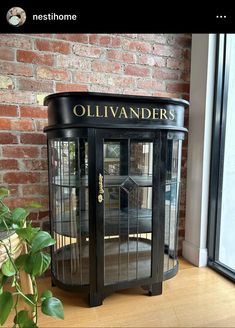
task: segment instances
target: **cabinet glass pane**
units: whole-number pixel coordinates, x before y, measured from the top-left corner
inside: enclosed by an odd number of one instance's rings
[[[166,174],[165,205],[165,244],[164,267],[164,272],[174,268],[177,263],[177,253],[178,247],[177,243],[178,223],[178,203],[180,187],[180,176],[181,154],[182,140],[168,140],[167,151],[167,170]]]
[[[104,145],[104,185],[105,189],[104,212],[104,282],[106,285],[118,282],[150,277],[151,273],[152,233],[152,160],[153,146],[152,142],[140,142],[135,140],[126,139],[118,141],[114,140],[105,140]]]
[[[56,241],[53,254],[53,272],[56,278],[63,283],[84,285],[89,283],[89,241],[88,218],[88,186],[87,182],[88,152],[87,140],[80,138],[72,140],[53,139],[49,141],[49,171],[51,188],[50,192],[52,233]]]
[[[232,272],[235,273],[235,243],[234,239],[235,233],[235,165],[235,101],[234,93],[235,87],[235,63],[234,59],[235,53],[235,35],[228,35],[228,42],[231,42],[230,62],[226,65],[229,67],[228,92],[226,125],[225,130],[224,153],[223,164],[221,196],[221,216],[219,242],[219,253],[218,260]]]

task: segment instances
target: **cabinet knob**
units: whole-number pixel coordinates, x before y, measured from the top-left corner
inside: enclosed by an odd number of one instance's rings
[[[102,203],[103,199],[103,195],[101,194],[99,194],[98,197],[98,202],[101,203]]]

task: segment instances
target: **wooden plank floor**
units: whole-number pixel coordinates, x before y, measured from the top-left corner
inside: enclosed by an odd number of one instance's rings
[[[65,310],[65,320],[59,320],[45,316],[40,316],[39,327],[235,327],[235,285],[215,272],[208,268],[198,268],[180,259],[180,270],[177,276],[165,282],[163,295],[150,297],[145,295],[146,292],[141,289],[133,289],[117,292],[105,299],[102,306],[93,308],[88,307],[86,298],[87,297],[53,288],[53,293],[63,301]],[[50,288],[50,279],[47,278],[40,281],[40,288]]]

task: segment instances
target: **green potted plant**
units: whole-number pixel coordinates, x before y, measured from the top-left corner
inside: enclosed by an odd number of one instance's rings
[[[50,290],[46,290],[39,294],[36,278],[41,275],[48,269],[51,260],[50,255],[43,249],[56,243],[48,232],[41,230],[32,226],[31,222],[26,221],[29,214],[29,208],[35,207],[39,207],[38,204],[32,204],[27,208],[17,208],[11,211],[4,202],[4,198],[9,195],[9,190],[5,188],[0,188],[0,325],[4,325],[11,312],[14,311],[13,327],[26,328],[36,328],[38,324],[38,319],[39,309],[43,314],[63,319],[64,317],[63,305],[60,300],[54,297]],[[11,283],[11,287],[9,289],[9,283]]]

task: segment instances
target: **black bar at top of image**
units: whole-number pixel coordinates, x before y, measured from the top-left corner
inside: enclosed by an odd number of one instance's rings
[[[216,8],[216,3],[210,8],[204,8],[203,5],[190,3],[184,5],[180,2],[170,3],[163,1],[154,3],[149,1],[141,3],[136,2],[131,4],[121,1],[117,1],[105,3],[97,2],[75,1],[67,0],[59,3],[49,1],[45,4],[38,0],[33,2],[27,1],[13,1],[9,0],[1,4],[0,15],[0,33],[107,33],[111,32],[148,33],[212,33],[235,32],[235,13],[230,7]],[[6,15],[8,10],[13,7],[20,7],[26,11],[26,20],[24,24],[18,27],[11,25],[7,22]]]

